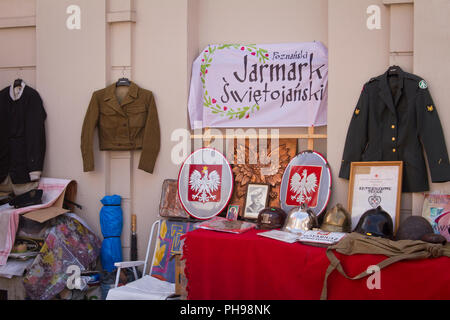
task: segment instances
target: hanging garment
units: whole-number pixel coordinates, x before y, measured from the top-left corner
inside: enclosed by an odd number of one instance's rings
[[[372,79],[365,84],[351,120],[347,135],[339,177],[349,179],[351,162],[368,161],[403,161],[403,179],[402,186],[403,192],[420,192],[429,190],[427,171],[422,150],[422,145],[426,152],[431,175],[431,179],[433,183],[450,181],[450,167],[448,155],[441,123],[426,82],[418,76],[404,72],[400,67],[394,66],[394,73],[392,67],[382,75]]]
[[[143,149],[138,168],[153,174],[156,159],[160,149],[160,129],[155,101],[152,92],[138,87],[135,83],[131,82],[127,95],[120,103],[116,95],[116,85],[115,83],[104,89],[94,92],[85,117],[81,137],[81,148],[83,160],[83,167],[85,172],[94,171],[94,159],[93,140],[95,128],[99,126],[99,140],[100,150],[111,150],[118,151]]]
[[[23,184],[13,184],[9,175],[3,182],[0,182],[0,192],[12,193],[16,196],[18,196],[26,193],[34,189],[36,189],[39,184],[39,180]]]
[[[47,115],[43,105],[42,99],[37,91],[22,82],[22,86],[15,89],[12,85],[5,88],[0,92],[0,183],[6,183],[5,179],[9,176],[13,184],[25,184],[39,179],[41,173],[43,169],[44,160],[46,149],[45,122]]]
[[[362,235],[354,232],[346,236],[336,244],[327,249],[326,254],[330,262],[326,272],[321,296],[321,300],[327,299],[327,281],[329,276],[335,269],[346,278],[352,280],[357,280],[368,276],[371,274],[365,269],[369,266],[360,266],[365,271],[354,277],[349,277],[344,270],[342,264],[332,251],[334,250],[342,254],[348,255],[361,254],[379,254],[389,257],[377,264],[380,270],[396,262],[404,260],[412,260],[430,258],[434,258],[444,256],[450,257],[450,244],[443,245],[441,244],[433,244],[417,240],[406,240],[394,241],[379,237],[374,237]]]

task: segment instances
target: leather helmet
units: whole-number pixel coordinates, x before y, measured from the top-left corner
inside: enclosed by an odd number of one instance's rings
[[[371,209],[367,211],[363,214],[359,220],[357,225],[354,231],[360,233],[364,235],[387,238],[392,240],[393,236],[393,222],[391,216],[380,207],[379,205],[376,209]]]
[[[421,240],[427,242],[436,244],[440,244],[445,245],[447,242],[446,238],[440,234],[430,233],[426,234],[419,240]]]
[[[331,232],[351,232],[351,216],[343,206],[339,203],[324,215],[324,219],[323,217],[323,222],[320,229],[324,231]]]
[[[434,233],[431,225],[428,220],[421,216],[410,216],[400,224],[398,230],[396,234],[395,240],[421,240],[424,235]]]
[[[421,216],[410,216],[402,223],[400,225],[396,234],[395,240],[420,240],[431,243],[439,244],[443,244],[443,245],[447,242],[445,237],[439,234],[435,234],[431,224],[430,224],[428,220]]]
[[[280,228],[284,225],[286,218],[287,214],[281,208],[271,207],[270,208],[266,208],[261,210],[258,215],[257,222],[257,228],[260,229],[275,229]]]

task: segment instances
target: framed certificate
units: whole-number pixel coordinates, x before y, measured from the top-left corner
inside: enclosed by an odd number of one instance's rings
[[[352,162],[351,165],[348,201],[348,208],[352,218],[352,229],[356,226],[362,214],[368,210],[377,208],[379,206],[392,217],[394,228],[394,234],[396,231],[399,223],[402,182],[403,161],[381,162]]]

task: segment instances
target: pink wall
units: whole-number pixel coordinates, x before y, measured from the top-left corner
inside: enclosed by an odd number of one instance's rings
[[[136,212],[138,224],[139,257],[143,258],[151,223],[157,219],[162,180],[177,177],[178,167],[170,161],[171,150],[175,143],[169,137],[176,128],[188,128],[187,105],[189,82],[192,62],[206,44],[223,42],[268,43],[320,40],[329,47],[329,86],[328,127],[318,128],[318,133],[328,133],[328,140],[316,141],[316,149],[328,157],[333,175],[333,191],[330,204],[346,204],[348,183],[337,177],[348,125],[363,84],[371,77],[383,73],[390,63],[400,64],[408,71],[415,72],[427,79],[440,114],[447,140],[450,140],[449,114],[444,105],[450,98],[446,87],[449,64],[445,62],[450,53],[448,37],[450,9],[446,2],[437,0],[396,1],[380,0],[245,0],[174,0],[0,0],[0,43],[4,44],[0,50],[0,85],[5,87],[19,75],[41,92],[48,115],[48,149],[44,176],[76,179],[79,184],[78,202],[83,203],[83,210],[78,212],[100,233],[98,218],[101,197],[105,194],[119,193],[124,197],[125,224],[123,234],[124,255],[128,257],[130,214]],[[162,147],[153,176],[136,168],[141,152],[96,152],[96,172],[83,174],[79,144],[82,123],[92,92],[113,82],[123,74],[129,76],[139,85],[154,92],[162,129]],[[81,8],[81,30],[66,29],[67,7],[74,4]],[[402,215],[417,214],[421,209],[420,196],[403,195]],[[380,8],[380,29],[369,30],[367,9],[371,4]],[[281,133],[304,132],[304,129],[284,129]],[[306,141],[299,141],[299,150],[306,149]],[[448,190],[446,184],[432,187]]]

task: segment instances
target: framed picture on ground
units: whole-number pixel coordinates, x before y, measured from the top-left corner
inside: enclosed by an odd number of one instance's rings
[[[263,209],[268,205],[269,195],[269,184],[249,184],[247,190],[246,198],[243,215],[244,219],[257,219],[259,212]]]
[[[380,162],[352,162],[351,166],[348,199],[348,208],[352,218],[352,229],[356,226],[362,214],[368,210],[376,208],[379,206],[391,216],[394,226],[394,232],[397,230],[399,222],[402,182],[403,161],[382,161]]]

